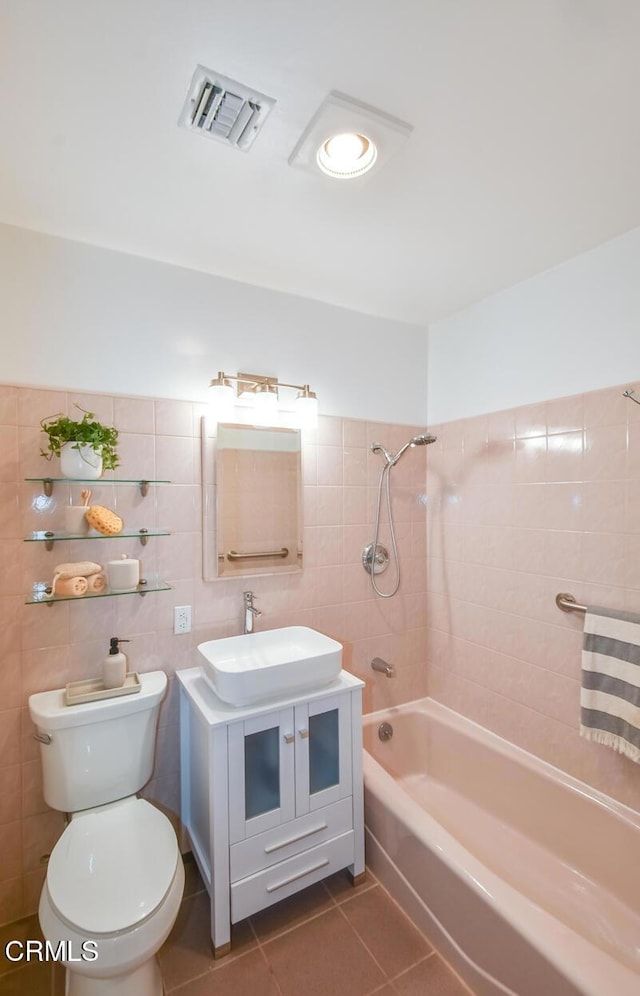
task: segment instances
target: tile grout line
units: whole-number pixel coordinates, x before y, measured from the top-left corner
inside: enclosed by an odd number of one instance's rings
[[[429,940],[417,926],[396,900],[386,889],[381,883],[379,883],[381,888],[391,901],[398,909],[411,926],[416,930],[423,939],[432,949],[424,958],[420,959],[413,965],[394,976],[392,982],[398,979],[398,977],[416,966],[434,956],[439,959],[449,972],[451,972],[469,991],[470,996],[474,996],[472,991],[448,962],[436,949]]]
[[[385,981],[382,985],[377,987],[373,990],[366,994],[366,996],[376,996],[376,994],[382,993],[387,989],[391,988],[394,993],[396,993],[395,989],[390,981]]]
[[[383,983],[377,986],[366,995],[372,996],[372,994],[381,990],[387,985],[391,984],[391,980],[348,919],[342,909],[342,904],[334,903],[334,906],[324,910],[291,928],[271,938],[263,944],[259,942],[259,946],[267,964],[272,978],[276,978],[271,969],[271,967],[265,947],[274,941],[292,932],[308,923],[336,910],[353,933],[355,937],[371,958],[380,971],[383,977]],[[278,988],[281,994],[281,990],[278,984]]]
[[[284,996],[278,979],[271,965],[262,945],[258,944],[258,950],[263,961],[266,966],[268,973],[270,979],[275,986],[278,996]]]
[[[177,993],[179,994],[180,990],[198,980],[202,979],[206,976],[213,973],[214,969],[213,968],[209,968],[202,973],[182,982],[178,985],[164,991],[167,996]]]
[[[349,927],[359,942],[381,972],[385,981],[385,984],[389,984],[391,981],[388,974],[364,941],[363,939],[346,915],[343,910],[339,906],[339,911],[345,922]]]
[[[331,909],[338,905],[334,897],[321,879],[320,883],[333,905],[314,913],[310,913],[306,918],[289,927],[283,927],[281,931],[270,937],[266,940],[262,940],[254,926],[252,916],[248,917],[251,929],[260,947],[267,945],[273,941],[295,930],[299,927],[318,918]],[[264,909],[269,909],[272,907],[267,907]]]
[[[332,911],[335,908],[331,906],[309,916],[303,920],[290,927],[286,927],[263,941],[257,937],[259,947],[266,947],[280,938],[292,933],[299,928],[315,920]]]
[[[380,963],[356,928],[341,908],[341,913],[365,949],[374,961],[380,968],[388,983],[394,988],[393,982],[405,973],[409,971],[436,954],[436,951],[430,943],[418,929],[404,911],[387,892],[381,884],[377,883],[380,887],[382,892],[391,900],[401,913],[404,919],[432,949],[427,954],[422,956],[395,974],[391,975],[385,971]],[[347,900],[343,905],[345,905],[351,900]]]
[[[400,904],[383,885],[379,883],[382,890],[385,895],[397,909],[404,919],[419,935],[431,949],[429,953],[426,957],[428,957],[432,954],[437,954],[436,950],[431,942],[421,930],[417,926]]]
[[[389,981],[393,984],[403,977],[406,974],[435,956],[436,953],[433,949],[430,953],[420,958],[415,962],[393,975]]]

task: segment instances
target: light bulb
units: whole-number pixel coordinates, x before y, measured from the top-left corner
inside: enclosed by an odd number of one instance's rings
[[[298,394],[295,403],[295,417],[299,428],[304,429],[312,429],[317,427],[318,419],[318,404],[316,396],[311,392]]]
[[[233,388],[229,384],[212,382],[210,389],[209,401],[211,414],[214,419],[219,422],[231,417],[235,402],[235,396]]]
[[[317,154],[317,163],[322,171],[335,178],[353,178],[361,175],[366,172],[374,165],[377,155],[377,149],[374,143],[367,137],[357,132],[344,132],[330,137],[319,148]]]
[[[276,391],[267,388],[257,391],[253,399],[253,408],[256,424],[269,425],[277,422],[278,410],[278,396]]]
[[[345,133],[334,136],[325,143],[326,153],[335,169],[351,169],[353,165],[364,154],[366,139],[355,133]]]

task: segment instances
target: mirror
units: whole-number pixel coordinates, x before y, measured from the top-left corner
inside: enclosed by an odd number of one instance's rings
[[[301,434],[297,429],[219,423],[215,437],[210,426],[203,419],[203,559],[205,580],[299,571],[302,567],[302,501]]]

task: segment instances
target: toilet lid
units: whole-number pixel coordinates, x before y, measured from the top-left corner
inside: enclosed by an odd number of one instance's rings
[[[135,925],[149,915],[163,900],[172,882],[179,856],[175,832],[167,817],[145,800],[133,798],[75,816],[54,847],[48,863],[47,884],[51,901],[61,916],[81,930],[90,933],[107,933],[124,930]]]

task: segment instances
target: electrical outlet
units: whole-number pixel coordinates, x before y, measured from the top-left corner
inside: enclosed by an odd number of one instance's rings
[[[178,606],[174,607],[174,634],[185,634],[191,632],[191,608],[190,604],[185,606]]]

